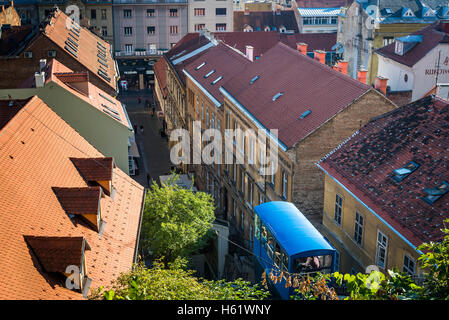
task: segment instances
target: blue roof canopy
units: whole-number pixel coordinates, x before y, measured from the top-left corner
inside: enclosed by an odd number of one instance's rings
[[[289,202],[277,201],[273,201],[262,204],[255,207],[255,213],[260,217],[263,222],[289,256],[292,256],[311,251],[324,250],[335,251],[332,247],[302,213],[298,210],[296,206]]]
[[[405,42],[409,42],[414,43],[414,42],[419,43],[421,43],[423,39],[423,36],[421,35],[407,35],[396,39],[405,43]]]

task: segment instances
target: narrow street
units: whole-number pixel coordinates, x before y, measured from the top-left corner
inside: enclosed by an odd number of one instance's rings
[[[157,118],[156,114],[159,110],[156,108],[154,116],[151,116],[151,108],[146,107],[146,100],[150,101],[150,105],[154,105],[152,93],[148,90],[142,90],[138,91],[129,91],[123,92],[116,98],[125,104],[131,122],[134,128],[137,128],[135,135],[140,157],[138,164],[139,170],[139,174],[132,177],[146,188],[149,186],[147,178],[148,173],[151,179],[157,181],[160,175],[169,174],[171,164],[167,138],[161,137],[160,132],[162,125],[161,120]],[[141,103],[137,102],[139,97],[141,97]],[[143,125],[143,132],[139,129]]]

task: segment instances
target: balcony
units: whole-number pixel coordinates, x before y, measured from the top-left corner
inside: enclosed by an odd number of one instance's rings
[[[161,4],[187,4],[188,2],[188,0],[113,0],[113,4],[152,4],[156,5]]]
[[[159,50],[156,49],[152,50],[144,50],[124,51],[115,51],[115,57],[141,57],[160,56],[167,52],[169,50]]]

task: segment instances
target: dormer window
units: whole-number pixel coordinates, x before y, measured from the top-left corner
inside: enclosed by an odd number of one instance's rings
[[[91,280],[88,277],[85,254],[86,251],[91,249],[84,237],[57,237],[37,236],[25,235],[24,239],[36,257],[43,270],[48,273],[59,273],[71,278],[74,283],[74,289],[81,291],[86,297]]]
[[[449,183],[445,181],[443,181],[438,187],[432,188],[428,188],[424,189],[424,191],[427,195],[421,199],[425,200],[424,201],[430,205],[432,205],[439,199],[447,193],[449,192]]]
[[[396,40],[395,43],[395,54],[400,55],[402,56],[404,52],[403,53],[404,46],[403,42],[398,40]]]
[[[404,55],[411,50],[417,45],[420,43],[422,43],[423,39],[422,35],[409,35],[407,36],[401,37],[396,39],[395,42],[395,54],[400,55]]]
[[[422,16],[427,17],[435,17],[435,11],[430,8],[425,8],[423,9],[424,11],[424,15]]]
[[[79,216],[97,231],[101,235],[104,229],[104,222],[101,216],[101,200],[103,193],[101,188],[97,186],[98,187],[70,188],[62,188],[54,187],[52,188],[62,207],[69,216],[73,218],[74,217]]]
[[[418,169],[419,165],[419,164],[413,161],[410,161],[408,164],[403,167],[396,169],[393,172],[394,175],[392,177],[393,180],[399,183],[400,182],[410,175],[412,173]]]
[[[112,185],[113,173],[113,169],[115,165],[112,157],[106,157],[102,158],[70,158],[70,159],[86,182],[92,184],[101,186],[106,195],[112,196],[114,190]]]
[[[403,17],[415,17],[415,16],[411,9],[405,8],[404,10],[405,12],[403,13]]]

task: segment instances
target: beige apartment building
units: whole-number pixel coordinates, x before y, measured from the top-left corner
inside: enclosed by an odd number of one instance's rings
[[[198,32],[202,29],[206,29],[211,32],[233,31],[233,0],[189,0],[188,19],[188,32]]]

